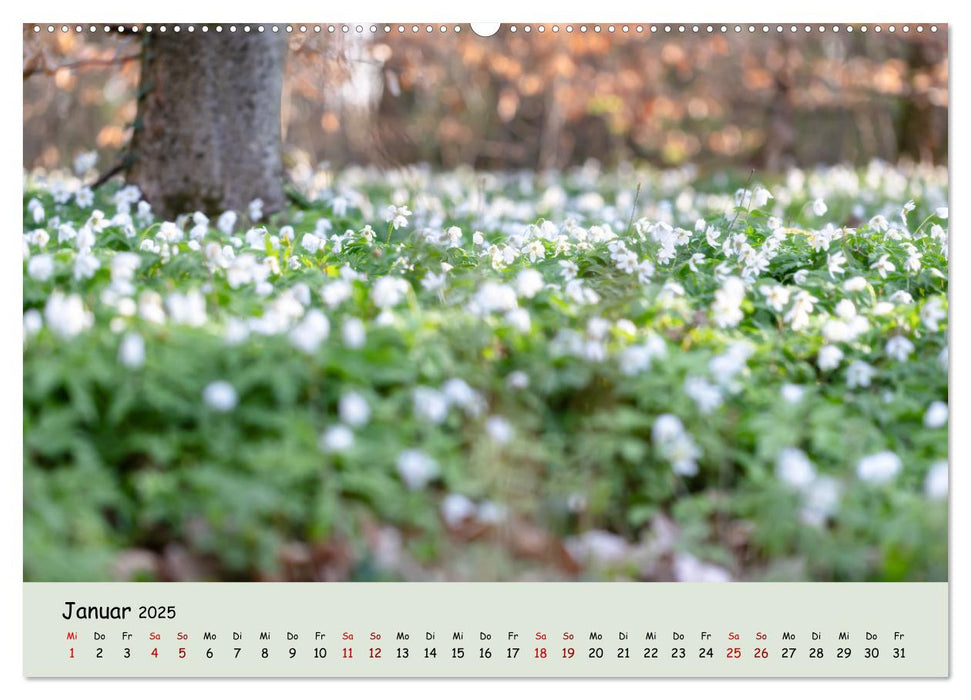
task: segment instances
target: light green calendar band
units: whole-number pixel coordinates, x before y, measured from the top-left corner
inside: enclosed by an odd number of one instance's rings
[[[25,583],[24,588],[24,674],[33,677],[111,676],[146,677],[558,677],[943,677],[948,675],[948,585],[944,583],[733,583],[727,584],[633,583]]]

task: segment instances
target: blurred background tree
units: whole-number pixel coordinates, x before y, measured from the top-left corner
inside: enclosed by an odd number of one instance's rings
[[[170,218],[184,212],[201,211],[215,215],[227,210],[244,210],[251,201],[260,199],[266,212],[278,211],[284,204],[280,130],[280,109],[286,45],[284,37],[270,33],[168,33],[146,34],[142,40],[141,65],[136,123],[125,159],[127,180],[137,185],[159,214]]]
[[[497,35],[483,39],[468,30],[440,32],[440,28],[384,32],[382,24],[376,33],[310,32],[289,34],[281,114],[284,157],[289,167],[327,161],[336,166],[353,163],[391,166],[424,161],[445,168],[467,165],[482,168],[558,168],[595,158],[608,165],[635,159],[668,166],[691,162],[704,169],[728,166],[777,170],[791,165],[904,159],[947,163],[948,64],[946,31],[902,32],[801,32],[668,34],[617,30],[559,32],[502,28]],[[136,113],[140,42],[135,36],[74,31],[36,34],[24,26],[24,167],[54,168],[68,165],[79,151],[98,149],[102,170],[117,161],[129,140]]]

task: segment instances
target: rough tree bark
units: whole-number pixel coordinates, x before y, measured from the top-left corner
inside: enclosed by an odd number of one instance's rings
[[[193,32],[153,34],[145,39],[136,123],[133,138],[128,180],[137,185],[158,214],[169,218],[196,210],[215,215],[229,209],[244,211],[251,200],[261,198],[268,213],[284,207],[283,177],[280,140],[280,112],[286,38],[274,33]]]

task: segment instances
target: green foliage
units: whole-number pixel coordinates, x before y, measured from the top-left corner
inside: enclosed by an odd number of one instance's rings
[[[101,580],[117,578],[120,554],[138,549],[164,555],[174,543],[190,551],[212,579],[245,580],[288,575],[280,554],[291,543],[348,543],[352,578],[404,577],[378,562],[370,532],[376,523],[402,532],[405,550],[418,564],[448,568],[456,526],[440,514],[447,494],[500,505],[508,528],[530,523],[565,541],[592,529],[614,532],[631,544],[650,540],[660,516],[677,524],[677,551],[692,552],[742,578],[837,580],[946,580],[947,511],[925,483],[933,464],[947,458],[947,425],[924,426],[929,405],[947,400],[946,319],[928,320],[930,303],[947,310],[946,220],[933,210],[947,195],[935,173],[878,170],[858,174],[836,171],[813,175],[809,184],[779,184],[764,210],[740,206],[684,173],[646,175],[649,194],[630,230],[630,178],[570,172],[554,183],[520,177],[414,174],[398,181],[351,172],[322,192],[307,190],[299,207],[229,233],[200,218],[162,226],[118,191],[99,194],[94,206],[113,213],[110,220],[73,200],[57,204],[52,183],[31,180],[24,196],[24,573],[26,580]],[[837,484],[837,500],[813,511],[810,493],[791,486],[780,473],[779,455],[791,447],[809,457],[816,476]],[[739,323],[720,324],[718,304],[728,277],[746,276],[745,250],[766,251],[779,231],[778,249],[746,285]],[[515,291],[511,306],[528,312],[526,329],[503,308],[489,311],[486,281],[514,288],[524,269],[538,270],[545,285],[531,294]],[[681,468],[654,430],[663,415],[676,415],[695,449],[696,474]],[[348,420],[339,403],[351,391],[366,400],[371,415],[352,429],[353,445],[336,448],[320,442],[323,432]],[[889,449],[903,466],[886,484],[859,477],[860,459]],[[409,487],[400,456],[418,448],[439,467],[425,486]],[[849,340],[826,338],[843,299],[867,325]],[[301,347],[298,329],[313,308],[324,312],[330,330]],[[795,330],[786,314],[802,290],[817,298],[806,327]],[[431,420],[416,407],[418,386],[447,398],[445,415]],[[615,241],[657,269],[643,278],[620,267]],[[416,213],[396,229],[379,214],[389,201],[407,201]],[[691,378],[703,378],[720,399],[707,410],[686,389]],[[215,382],[228,382],[236,398],[229,409],[205,398]],[[382,301],[376,285],[391,277],[405,281],[400,301]],[[55,294],[77,297],[88,317],[53,309]],[[844,357],[834,369],[820,369],[820,348],[838,345]],[[627,367],[624,353],[650,345],[650,366]],[[773,308],[762,289],[779,284],[790,292],[783,309]],[[560,263],[568,261],[593,297],[580,299]],[[873,369],[865,385],[847,382],[856,359]],[[721,380],[714,366],[739,351],[742,363]],[[362,321],[367,338],[354,343],[343,330],[348,320]],[[828,220],[813,214],[810,190],[827,197]],[[914,346],[902,361],[886,345],[898,335]],[[346,280],[347,297],[328,303],[325,286]],[[63,233],[63,226],[95,236],[88,250]],[[126,355],[122,344],[133,335],[144,343],[144,357]],[[128,277],[116,268],[125,253],[137,256],[137,267]],[[455,398],[445,386],[460,378],[471,398]],[[874,264],[886,253],[897,269],[882,277]],[[827,259],[841,250],[846,271],[830,273]],[[664,236],[682,236],[669,260],[663,258]],[[77,274],[85,254],[100,264],[91,274]],[[317,251],[303,243],[315,231],[328,237]],[[842,283],[858,275],[866,288],[847,292]],[[453,225],[463,234],[453,246],[443,232]],[[852,196],[841,194],[848,176],[860,185]],[[512,437],[505,437],[489,416],[504,418]],[[918,269],[907,268],[912,248],[923,255]],[[49,276],[30,266],[50,255]],[[901,197],[918,203],[900,219]],[[707,226],[719,230],[716,244],[706,241]],[[833,239],[814,248],[820,230]],[[744,525],[744,542],[728,536]]]

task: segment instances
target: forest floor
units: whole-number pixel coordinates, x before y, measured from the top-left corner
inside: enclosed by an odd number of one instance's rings
[[[37,173],[27,176],[24,197],[24,573],[26,580],[439,580],[946,580],[947,563],[947,170],[874,164],[861,170],[837,166],[753,182],[730,175],[700,178],[691,169],[602,171],[589,167],[553,174],[348,170],[305,173],[293,185],[293,207],[270,215],[255,201],[247,212],[158,220],[134,187],[89,189],[75,177]]]

